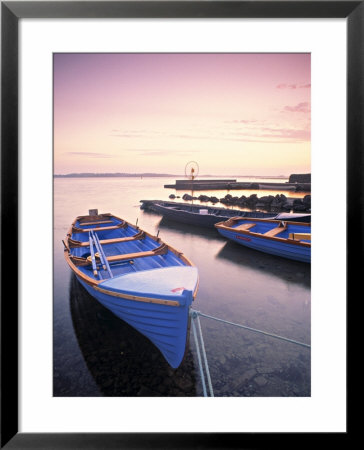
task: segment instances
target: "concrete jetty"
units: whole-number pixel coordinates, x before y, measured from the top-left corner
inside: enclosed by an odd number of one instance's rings
[[[205,179],[203,180],[176,180],[175,184],[170,184],[164,185],[164,188],[171,188],[177,190],[189,190],[193,191],[204,190],[240,190],[244,189],[265,190],[285,190],[305,192],[311,192],[311,183],[297,182],[276,183],[272,182],[268,183],[250,182],[239,182],[235,179],[221,179],[217,180],[213,179]]]

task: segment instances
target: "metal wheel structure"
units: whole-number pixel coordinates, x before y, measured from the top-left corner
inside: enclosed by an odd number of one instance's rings
[[[185,169],[185,175],[188,179],[193,180],[197,178],[199,171],[199,166],[197,162],[195,161],[190,161],[186,164]]]

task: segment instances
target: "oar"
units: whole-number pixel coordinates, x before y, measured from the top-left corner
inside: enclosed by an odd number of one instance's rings
[[[101,244],[100,243],[97,235],[95,232],[91,231],[91,232],[93,235],[95,244],[99,253],[101,261],[104,266],[107,270],[111,278],[113,277],[113,275],[109,265],[109,263],[106,257]]]
[[[101,245],[96,234],[92,231],[91,231],[94,242],[97,250],[99,254],[100,259],[103,267],[103,270],[107,270],[104,254],[101,250]]]
[[[91,255],[91,259],[93,271],[95,276],[99,275],[98,274],[95,257],[93,245],[93,240],[91,234],[91,232],[89,232],[90,251]]]

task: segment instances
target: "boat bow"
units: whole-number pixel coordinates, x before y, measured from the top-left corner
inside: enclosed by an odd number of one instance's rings
[[[107,291],[111,294],[121,294],[124,298],[131,297],[143,297],[150,298],[150,302],[155,302],[159,300],[172,306],[182,306],[191,303],[195,294],[198,283],[198,272],[196,267],[184,266],[176,266],[142,271],[119,276],[108,279],[98,284],[97,289]]]

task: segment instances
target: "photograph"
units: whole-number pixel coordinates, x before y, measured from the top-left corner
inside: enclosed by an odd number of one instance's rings
[[[54,52],[52,56],[53,170],[53,368],[53,397],[311,397],[311,56],[310,52],[264,53],[176,53],[96,53]]]

